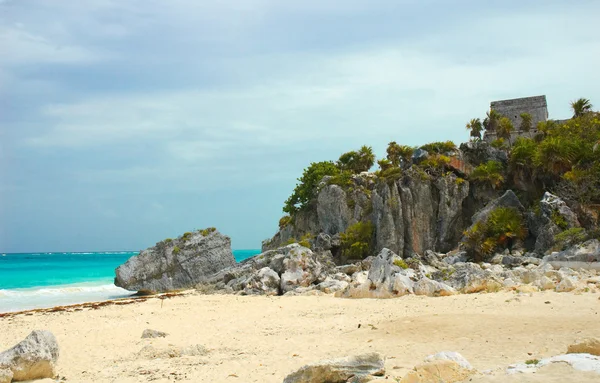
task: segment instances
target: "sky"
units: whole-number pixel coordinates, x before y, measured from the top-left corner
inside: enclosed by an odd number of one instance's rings
[[[389,141],[412,145],[444,140],[467,141],[466,121],[484,116],[491,100],[546,94],[551,118],[569,118],[569,102],[583,96],[600,106],[600,34],[597,29],[600,1],[448,0],[211,0],[0,0],[0,252],[139,250],[189,230],[213,226],[232,238],[233,249],[260,248],[261,241],[275,234],[285,198],[290,195],[303,169],[311,162],[336,159],[344,152],[369,144],[381,158]]]

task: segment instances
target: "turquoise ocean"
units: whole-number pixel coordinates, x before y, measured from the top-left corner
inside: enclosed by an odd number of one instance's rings
[[[33,253],[12,253],[0,254],[0,313],[95,301],[99,301],[129,296],[132,292],[116,287],[113,283],[115,268],[122,264],[130,257],[138,254],[138,252],[116,251],[114,252],[69,252]],[[260,253],[260,250],[233,250],[234,256],[238,262]]]

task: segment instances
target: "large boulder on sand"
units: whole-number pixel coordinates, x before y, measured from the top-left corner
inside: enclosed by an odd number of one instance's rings
[[[332,360],[328,360],[305,366],[287,376],[283,382],[286,383],[320,383],[324,382],[333,383],[339,383],[354,382],[359,383],[371,381],[374,376],[381,376],[385,373],[383,357],[376,353],[371,353],[363,355]]]
[[[34,330],[22,341],[7,351],[0,353],[0,381],[5,380],[12,374],[12,381],[26,381],[47,378],[54,378],[56,375],[56,365],[59,355],[59,348],[56,339],[50,331]],[[7,369],[11,373],[6,373]]]
[[[144,250],[138,255],[130,258],[127,262],[116,269],[115,285],[133,291],[148,293],[165,292],[180,289],[191,288],[204,281],[221,270],[236,264],[231,248],[231,239],[212,228],[192,233],[187,233],[174,240],[166,240],[158,243],[153,247]]]

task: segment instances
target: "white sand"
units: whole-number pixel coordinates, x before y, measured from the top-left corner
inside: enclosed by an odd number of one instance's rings
[[[33,329],[48,329],[56,335],[60,346],[59,375],[67,378],[67,382],[166,382],[175,380],[197,382],[281,382],[286,375],[305,364],[325,359],[376,351],[386,356],[386,373],[393,382],[428,355],[444,350],[461,352],[479,371],[494,369],[494,376],[475,377],[472,382],[600,382],[600,376],[589,373],[575,373],[565,366],[550,366],[533,375],[504,376],[503,370],[510,364],[562,354],[575,339],[600,335],[600,301],[597,294],[543,293],[520,295],[506,293],[478,294],[436,298],[409,296],[388,300],[353,300],[330,297],[247,297],[223,295],[191,295],[163,300],[153,299],[132,305],[103,307],[74,312],[39,313],[0,318],[0,349],[5,349],[20,341]],[[159,349],[174,346],[202,345],[210,350],[207,355],[147,360],[136,355],[148,343]],[[147,328],[168,332],[169,336],[163,339],[141,339],[142,331]]]

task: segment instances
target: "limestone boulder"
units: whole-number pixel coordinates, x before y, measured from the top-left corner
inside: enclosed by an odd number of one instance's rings
[[[34,330],[22,341],[7,351],[0,353],[0,371],[9,369],[10,373],[3,372],[5,379],[11,372],[13,381],[25,381],[48,378],[54,378],[56,375],[56,366],[59,356],[59,347],[55,337],[51,332],[43,330]]]
[[[282,383],[345,383],[350,382],[361,383],[365,383],[377,376],[381,376],[385,374],[384,359],[380,354],[374,353],[361,355],[331,360],[327,360],[305,366],[285,377]]]
[[[0,383],[11,383],[13,376],[13,374],[11,370],[9,369],[0,368]]]
[[[577,215],[569,208],[565,202],[558,197],[548,192],[546,192],[539,204],[540,208],[540,215],[528,215],[528,222],[532,232],[536,236],[535,249],[536,253],[543,254],[553,247],[555,243],[555,236],[564,230],[572,228],[580,227]]]
[[[155,246],[142,251],[139,255],[131,257],[127,262],[116,269],[115,285],[128,290],[146,293],[164,292],[181,289],[192,288],[208,279],[213,275],[224,269],[236,264],[231,248],[231,241],[229,237],[222,234],[216,230],[208,229],[207,230],[188,233],[174,240],[158,242]]]
[[[264,267],[259,270],[248,279],[246,283],[246,287],[244,289],[244,293],[248,295],[278,295],[281,282],[280,276],[273,270],[268,267]]]
[[[585,263],[594,262],[600,262],[600,241],[593,239],[582,244],[573,246],[563,251],[553,253],[544,257],[543,261],[548,263],[559,262],[581,262]]]
[[[473,370],[465,368],[455,361],[451,360],[438,359],[417,366],[400,380],[400,383],[441,383],[439,382],[450,383],[461,382],[467,379],[474,374]]]

